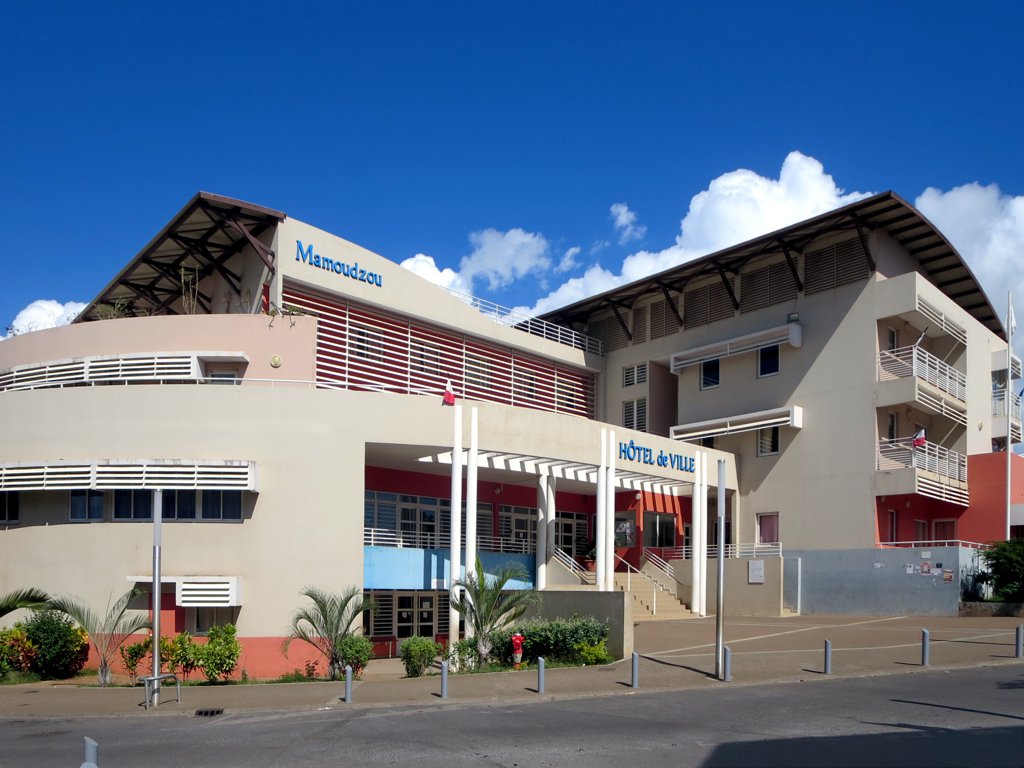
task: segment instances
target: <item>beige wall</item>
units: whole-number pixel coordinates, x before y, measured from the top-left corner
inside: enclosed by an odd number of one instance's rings
[[[725,588],[724,599],[726,616],[750,616],[777,617],[783,615],[783,558],[779,557],[761,558],[764,568],[764,584],[750,584],[748,577],[749,558],[727,558],[725,562]],[[676,560],[671,563],[675,573],[678,586],[677,592],[679,599],[692,606],[692,578],[691,560]],[[709,615],[717,612],[717,587],[718,579],[717,560],[709,557],[707,567],[707,607]]]

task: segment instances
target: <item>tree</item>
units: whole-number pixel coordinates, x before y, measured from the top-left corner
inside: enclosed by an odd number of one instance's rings
[[[339,594],[313,587],[305,587],[300,594],[312,600],[312,606],[298,608],[292,617],[288,637],[284,643],[285,656],[292,640],[301,640],[311,645],[327,659],[329,680],[338,680],[343,667],[342,643],[352,632],[353,626],[364,610],[374,610],[376,606],[373,601],[365,597],[359,588],[352,586]]]
[[[465,579],[456,580],[453,585],[462,587],[463,591],[451,600],[451,604],[464,619],[467,629],[471,629],[476,648],[478,664],[485,664],[492,648],[491,634],[504,628],[522,617],[527,610],[539,602],[540,596],[535,590],[507,590],[508,583],[515,580],[524,581],[529,579],[529,574],[521,563],[511,562],[500,567],[489,580],[480,561],[477,557],[474,573],[469,573]]]
[[[0,597],[0,617],[19,609],[27,608],[31,609],[44,607],[50,599],[49,594],[34,588],[28,588],[11,592]]]
[[[130,636],[140,631],[151,627],[151,623],[146,613],[136,612],[126,615],[130,601],[138,594],[137,590],[131,589],[110,605],[109,598],[105,615],[101,616],[83,603],[80,599],[70,596],[55,598],[50,605],[71,617],[87,632],[99,659],[98,682],[100,686],[108,686],[111,681],[110,661],[114,654]]]
[[[995,595],[1003,601],[1012,602],[1024,601],[1024,539],[1013,539],[992,544],[983,554],[989,570],[984,580],[993,582]]]

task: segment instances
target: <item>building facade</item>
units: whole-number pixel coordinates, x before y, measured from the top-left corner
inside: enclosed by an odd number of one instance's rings
[[[678,594],[700,615],[707,611],[707,555],[716,542],[717,467],[722,465],[728,555],[782,556],[786,552],[1000,539],[1012,524],[994,492],[1007,439],[1020,440],[1019,402],[1009,384],[1021,374],[1015,358],[1008,371],[1005,331],[970,271],[937,230],[897,196],[883,194],[538,318],[518,318],[497,306],[448,293],[376,254],[270,209],[200,192],[142,249],[71,325],[0,341],[0,553],[0,589],[32,585],[99,604],[130,586],[151,590],[153,506],[162,508],[161,620],[166,631],[202,633],[213,624],[236,622],[245,650],[242,665],[255,676],[278,674],[302,663],[282,656],[279,644],[304,587],[362,587],[379,605],[363,626],[388,655],[409,635],[447,637],[455,617],[447,604],[452,575],[479,556],[486,569],[510,559],[524,564],[536,589],[613,589],[616,571],[658,568],[691,588]],[[448,386],[456,392],[456,408],[441,404]],[[580,568],[595,555],[596,578]]]

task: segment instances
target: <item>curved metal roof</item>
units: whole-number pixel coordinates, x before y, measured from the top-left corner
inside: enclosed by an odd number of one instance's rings
[[[711,254],[542,315],[545,320],[571,326],[585,325],[594,312],[611,307],[629,308],[638,298],[655,293],[682,292],[688,283],[701,276],[735,274],[751,259],[774,253],[785,253],[788,260],[794,252],[802,252],[820,236],[840,231],[856,231],[865,243],[867,232],[876,229],[884,229],[916,259],[923,274],[961,307],[994,333],[1005,339],[1006,335],[1002,322],[968,265],[942,233],[916,209],[896,194],[888,191]],[[865,248],[872,270],[875,266],[869,251]]]

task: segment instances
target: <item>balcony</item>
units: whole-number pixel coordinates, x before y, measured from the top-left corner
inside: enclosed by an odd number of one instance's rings
[[[877,359],[877,380],[881,385],[878,394],[878,406],[885,406],[908,403],[915,403],[929,413],[945,417],[963,426],[967,424],[966,409],[966,375],[917,345],[879,352]]]
[[[931,443],[914,448],[912,438],[881,439],[876,457],[876,470],[881,473],[876,482],[876,495],[918,494],[964,506],[968,505],[967,459],[964,455]]]
[[[1007,389],[1001,389],[992,391],[992,402],[991,413],[993,418],[992,423],[992,434],[994,438],[1005,438],[1007,421]],[[1021,442],[1021,397],[1010,390],[1010,422],[1013,435],[1013,443]]]

